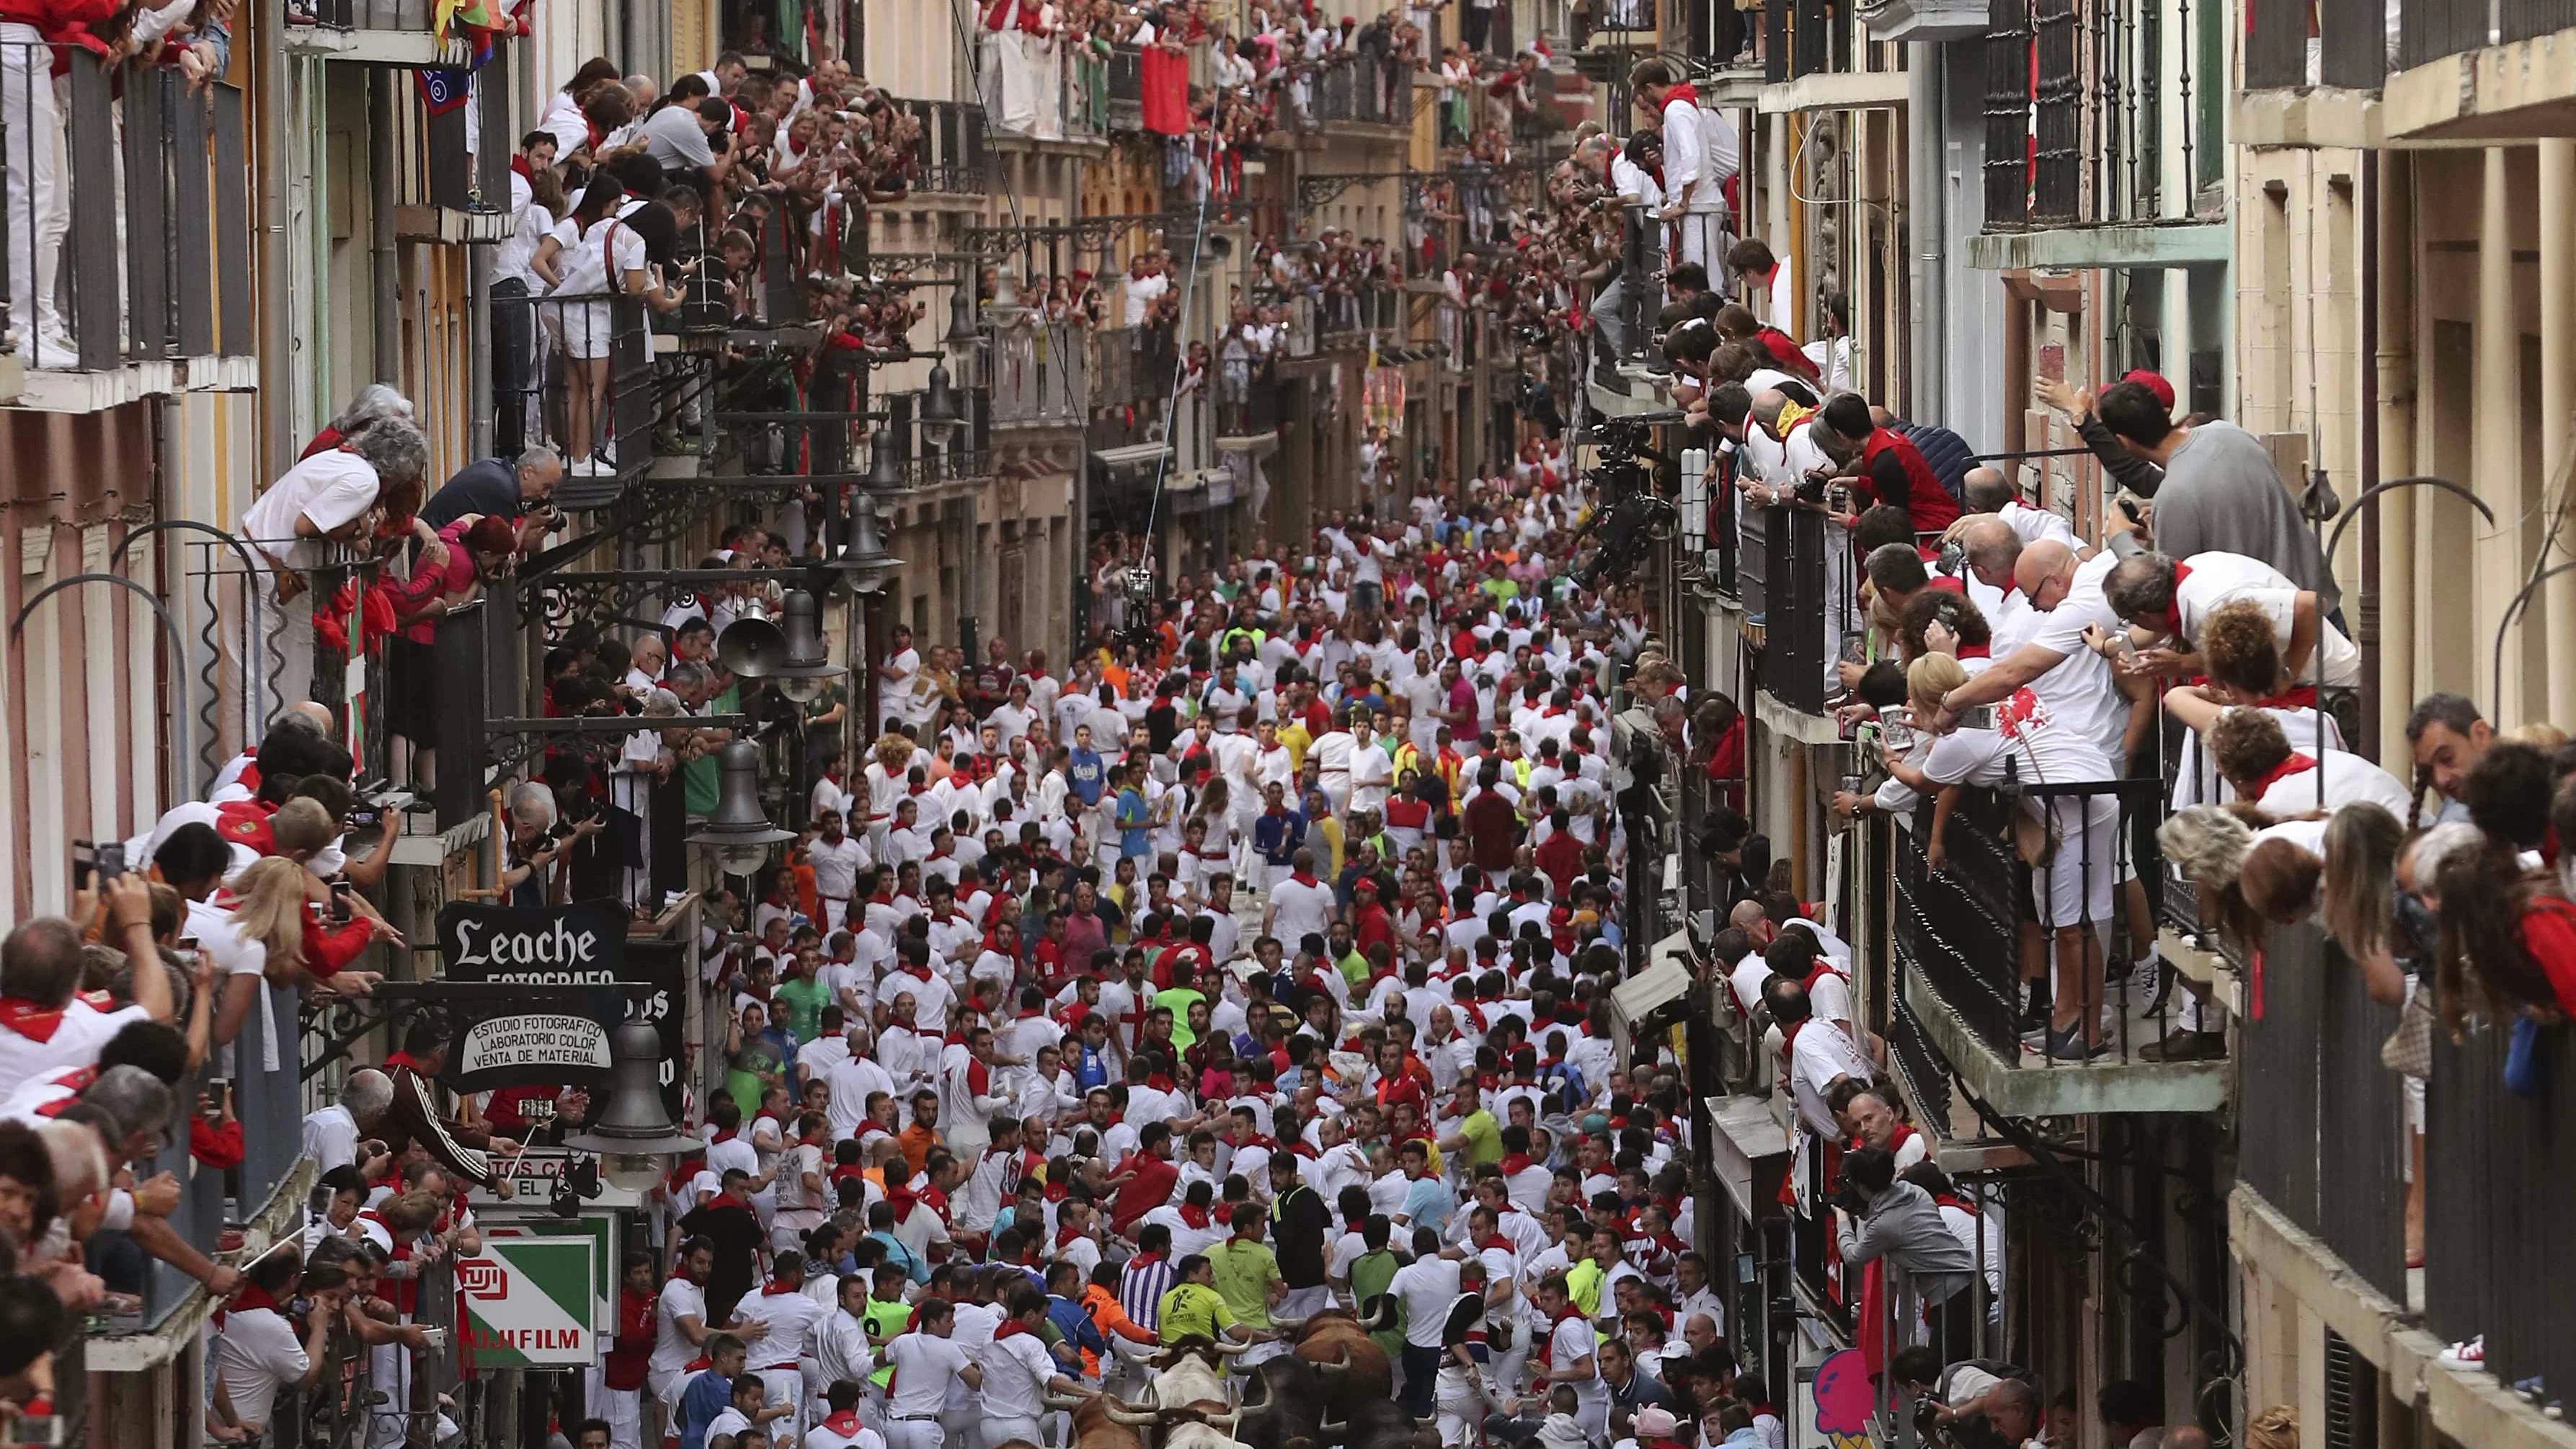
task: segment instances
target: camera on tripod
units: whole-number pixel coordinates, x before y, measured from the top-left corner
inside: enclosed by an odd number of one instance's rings
[[[1597,536],[1597,546],[1572,569],[1573,580],[1586,590],[1625,581],[1643,560],[1649,543],[1669,538],[1680,516],[1673,502],[1656,492],[1654,466],[1670,462],[1648,446],[1653,427],[1681,422],[1685,416],[1675,409],[1596,420],[1591,434],[1601,456],[1587,475],[1601,504],[1584,532]]]

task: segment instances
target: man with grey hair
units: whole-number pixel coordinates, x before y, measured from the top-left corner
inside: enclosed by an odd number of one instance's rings
[[[363,537],[369,521],[389,491],[417,496],[414,490],[427,462],[425,438],[410,422],[388,417],[373,422],[333,447],[301,460],[261,492],[239,521],[238,533],[266,564],[260,580],[274,614],[273,645],[283,662],[274,684],[276,697],[299,699],[310,696],[315,650],[311,608],[287,608],[311,587],[310,571],[331,560],[331,543],[347,544]]]
[[[547,502],[565,472],[562,460],[552,449],[540,446],[524,450],[514,460],[498,457],[484,458],[463,467],[439,488],[421,508],[419,518],[438,530],[467,515],[497,516],[518,521],[522,550],[534,543],[550,527],[560,526],[560,515]]]
[[[2008,525],[2025,544],[2050,539],[2073,546],[2075,536],[2069,522],[2051,509],[2032,507],[2022,502],[2017,490],[2004,471],[1980,464],[1963,474],[1963,494],[1968,508],[1975,513],[1991,513]]]
[[[392,1102],[393,1086],[386,1074],[373,1068],[360,1068],[349,1075],[341,1090],[339,1101],[306,1115],[302,1131],[303,1155],[316,1164],[317,1175],[345,1165],[361,1165],[361,1140],[374,1131],[383,1120]]]

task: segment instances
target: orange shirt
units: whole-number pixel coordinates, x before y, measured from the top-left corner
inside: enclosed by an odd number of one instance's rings
[[[915,1122],[897,1135],[898,1145],[913,1174],[917,1175],[924,1171],[928,1154],[940,1144],[935,1130]]]

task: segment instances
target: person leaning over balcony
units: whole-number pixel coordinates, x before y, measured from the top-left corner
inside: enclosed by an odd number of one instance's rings
[[[476,1127],[448,1121],[437,1109],[428,1084],[442,1071],[449,1046],[444,1030],[434,1022],[416,1021],[404,1032],[403,1049],[388,1056],[383,1067],[393,1085],[393,1100],[382,1125],[389,1152],[398,1158],[417,1141],[432,1159],[470,1184],[490,1187],[504,1198],[510,1195],[510,1183],[499,1179],[490,1153],[515,1154],[519,1144]]]
[[[2464,781],[2497,737],[2471,700],[2459,694],[2437,692],[2420,698],[2410,712],[2404,730],[2414,762],[2418,797],[2427,784],[2443,799],[2433,819],[2437,823],[2467,820],[2468,813],[2460,798]]]
[[[1917,728],[1937,738],[1919,766],[1888,751],[1888,773],[1910,788],[1937,798],[1926,854],[1927,866],[1942,870],[1947,824],[1957,785],[1997,786],[2013,779],[2023,786],[2107,781],[2115,777],[2111,761],[2085,733],[2059,724],[2048,705],[2030,690],[2015,691],[1998,709],[1994,728],[1962,729],[1940,702],[1995,676],[2001,664],[1972,682],[1956,658],[1928,653],[1909,667],[1908,682]],[[2055,1008],[2044,1050],[2053,1057],[2082,1060],[2099,1053],[2102,929],[2112,922],[2112,888],[2119,862],[2117,797],[2106,795],[2045,798],[2025,795],[2022,803],[2045,838],[2044,849],[2022,848],[2026,861],[2035,856],[2032,893],[2040,927],[2055,936],[2056,975]]]
[[[2230,604],[2259,608],[2273,628],[2285,678],[2311,703],[2317,686],[2350,689],[2360,685],[2360,654],[2350,640],[2323,615],[2323,601],[2260,560],[2227,553],[2202,553],[2185,559],[2154,552],[2132,554],[2115,565],[2103,583],[2105,597],[2130,628],[2137,654],[2120,665],[2124,673],[2145,678],[2203,673],[2197,642],[2211,611]]]
[[[1864,1265],[1883,1258],[1902,1272],[1935,1331],[1935,1343],[1956,1355],[1973,1345],[1975,1325],[1973,1285],[1977,1266],[1975,1257],[1943,1220],[1937,1206],[1921,1187],[1897,1177],[1894,1155],[1884,1147],[1864,1146],[1843,1154],[1840,1189],[1834,1197],[1837,1247],[1846,1267]],[[1899,1324],[1899,1333],[1910,1338],[1909,1325]]]
[[[2273,715],[2296,747],[2312,753],[2320,748],[2341,749],[2344,740],[2334,718],[2314,707],[2312,690],[2291,690],[2282,664],[2273,620],[2259,604],[2245,600],[2212,610],[2198,628],[2196,653],[2207,682],[2178,686],[2165,693],[2165,710],[2193,733],[2185,738],[2169,800],[2172,810],[2198,803],[2223,803],[2231,795],[2222,782],[2210,779],[2202,763],[2201,736],[2230,709],[2251,708]]]
[[[396,418],[381,418],[348,437],[339,446],[300,461],[262,491],[238,523],[240,536],[267,564],[259,582],[280,622],[273,626],[272,645],[282,663],[273,684],[278,698],[301,699],[310,695],[317,645],[312,607],[288,608],[310,588],[309,572],[330,559],[326,543],[348,544],[367,538],[370,518],[389,495],[417,490],[427,464],[426,440],[417,428]]]
[[[379,382],[363,386],[352,400],[348,408],[325,425],[299,454],[299,461],[341,446],[347,440],[377,421],[390,419],[406,423],[416,423],[414,404],[391,385]]]
[[[2325,617],[2336,617],[2341,595],[2319,542],[2269,455],[2246,430],[2221,420],[2186,426],[2172,422],[2169,405],[2140,383],[2124,381],[2104,390],[2097,405],[2101,419],[2129,452],[2165,469],[2150,519],[2155,547],[2169,557],[2187,559],[2201,553],[2229,553],[2270,562],[2301,589],[2316,594]]]
[[[315,1387],[332,1361],[327,1352],[330,1331],[347,1293],[347,1279],[335,1270],[332,1286],[322,1288],[320,1274],[302,1295],[310,1302],[302,1333],[286,1315],[303,1277],[301,1254],[292,1243],[281,1243],[250,1265],[243,1288],[222,1313],[221,1331],[214,1335],[211,1417],[210,1432],[219,1438],[263,1432],[269,1425],[280,1389],[300,1391]]]
[[[2404,785],[2368,759],[2338,749],[2320,748],[2313,753],[2293,750],[2279,718],[2258,710],[2230,710],[2209,725],[2203,740],[2216,770],[2240,798],[2251,802],[2266,818],[2276,821],[2329,813],[2353,801],[2369,800],[2398,815],[2408,807]]]

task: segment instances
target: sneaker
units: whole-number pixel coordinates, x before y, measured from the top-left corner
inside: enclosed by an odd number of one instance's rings
[[[2051,1060],[2062,1061],[2086,1062],[2108,1053],[2111,1049],[2107,1043],[2087,1043],[2080,1038],[2078,1025],[2071,1025],[2062,1031],[2053,1029],[2047,1034],[2045,1047],[2042,1054]]]
[[[2438,1356],[2438,1361],[2447,1366],[2458,1368],[2469,1368],[2483,1370],[2484,1358],[2484,1342],[2482,1333],[2468,1340],[2452,1344]]]

